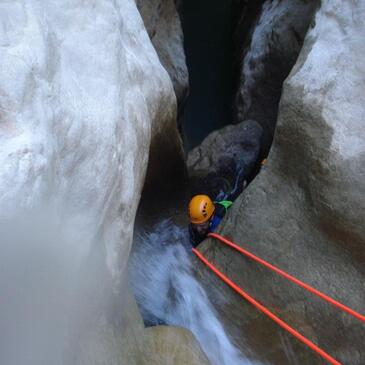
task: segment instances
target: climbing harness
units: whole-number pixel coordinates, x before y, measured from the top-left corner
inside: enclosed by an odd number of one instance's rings
[[[211,263],[207,260],[205,256],[195,249],[193,247],[193,251],[203,263],[207,266],[228,285],[245,299],[270,318],[287,331],[330,363],[336,365],[343,365],[327,353],[282,320],[244,291],[220,271]],[[341,303],[333,299],[280,269],[246,250],[234,243],[216,233],[208,233],[209,237],[215,238],[253,260],[275,272],[283,277],[308,291],[335,306],[363,322],[365,322],[365,316],[362,315]]]

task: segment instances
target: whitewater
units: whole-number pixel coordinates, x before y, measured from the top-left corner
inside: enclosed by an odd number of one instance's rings
[[[138,232],[135,238],[134,247],[129,264],[130,280],[137,301],[146,324],[151,325],[165,324],[179,326],[189,329],[195,336],[206,354],[213,365],[245,365],[252,364],[231,342],[222,325],[218,319],[217,314],[205,291],[193,274],[191,250],[187,230],[175,225],[169,218],[158,223],[149,231]]]

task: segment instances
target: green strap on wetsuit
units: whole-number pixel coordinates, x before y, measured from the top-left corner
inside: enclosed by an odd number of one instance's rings
[[[223,201],[215,202],[213,203],[218,204],[219,204],[223,206],[226,210],[227,212],[227,210],[233,203],[232,201],[226,200],[221,200]]]

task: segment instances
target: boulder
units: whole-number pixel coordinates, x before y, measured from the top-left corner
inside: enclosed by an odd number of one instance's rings
[[[236,125],[230,125],[219,130],[213,132],[206,137],[202,144],[190,151],[188,155],[187,164],[192,194],[204,193],[216,198],[221,191],[228,193],[234,188],[238,171],[243,168],[245,179],[249,179],[255,170],[260,149],[262,133],[262,128],[258,123],[252,120],[248,120]]]
[[[249,250],[363,314],[365,306],[364,278],[365,238],[365,132],[363,124],[365,109],[365,50],[363,14],[365,10],[365,1],[351,2],[325,1],[316,16],[315,27],[307,35],[299,59],[284,85],[274,143],[267,165],[253,182],[238,199],[227,215],[219,232]],[[357,365],[365,363],[364,339],[365,329],[362,323],[238,254],[216,241],[208,240],[199,247],[218,267],[254,297],[342,363]],[[223,285],[204,266],[199,266],[199,276],[208,288],[213,285],[225,298],[224,302],[216,300],[221,317],[236,343],[266,363],[277,364],[321,364],[320,358]]]
[[[82,365],[96,365],[114,363],[121,365],[183,365],[187,364],[196,365],[211,365],[193,334],[188,330],[180,327],[170,326],[158,326],[145,328],[140,313],[133,296],[129,291],[126,292],[128,309],[124,312],[121,325],[123,329],[119,332],[114,331],[105,320],[98,318],[98,323],[82,340],[79,344],[77,353],[75,359],[75,363]]]
[[[91,351],[87,357],[100,359],[99,363],[119,363],[120,350],[104,348],[104,342],[117,343],[127,333],[123,332],[123,319],[130,309],[125,292],[125,272],[132,240],[135,215],[145,180],[148,161],[165,160],[165,164],[150,164],[147,182],[184,164],[181,143],[176,126],[176,99],[170,78],[157,57],[134,1],[128,0],[89,2],[78,0],[68,0],[61,3],[52,1],[18,0],[0,3],[0,42],[1,46],[0,63],[0,234],[2,241],[0,256],[0,286],[1,290],[0,319],[5,336],[0,339],[0,362],[6,364],[59,364],[72,363],[78,351],[78,342],[82,343],[89,333],[103,331],[109,335],[97,345],[85,346]],[[124,348],[132,357],[138,347],[136,336]]]
[[[156,326],[145,329],[146,352],[145,357],[150,360],[145,364],[154,365],[184,365],[188,364],[193,365],[209,365],[210,363],[191,332],[183,328],[171,326]]]

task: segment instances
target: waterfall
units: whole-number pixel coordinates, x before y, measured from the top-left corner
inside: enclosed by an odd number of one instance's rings
[[[139,233],[135,239],[135,247],[130,260],[130,280],[138,303],[145,321],[150,324],[164,324],[180,326],[189,329],[195,336],[213,365],[246,365],[250,363],[232,344],[218,318],[213,306],[210,302],[205,291],[194,276],[191,264],[190,246],[187,231],[173,224],[170,219],[166,219],[157,224],[150,232]]]

